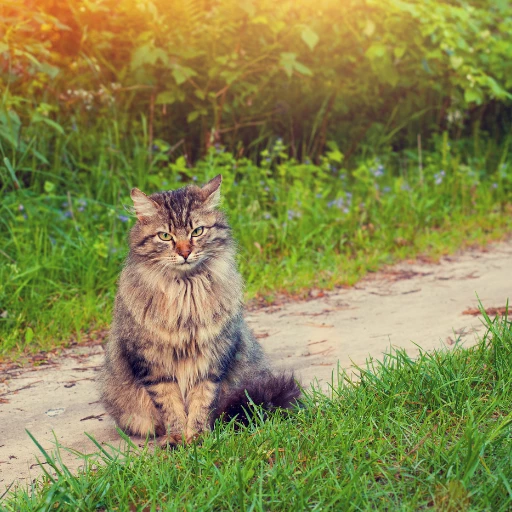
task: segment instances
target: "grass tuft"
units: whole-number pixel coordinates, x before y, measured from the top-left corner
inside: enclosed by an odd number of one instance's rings
[[[259,165],[216,148],[190,169],[182,156],[173,162],[166,151],[155,152],[152,166],[147,165],[147,150],[137,145],[123,152],[109,152],[91,143],[55,157],[53,173],[39,171],[37,162],[6,161],[3,169],[0,163],[0,195],[0,356],[15,357],[21,353],[52,349],[86,337],[109,325],[116,283],[127,249],[126,236],[133,222],[129,189],[135,185],[148,193],[203,182],[221,172],[223,202],[239,246],[239,265],[247,286],[247,297],[270,301],[279,293],[302,294],[313,287],[326,289],[354,283],[364,275],[397,260],[426,254],[434,258],[471,244],[483,244],[511,232],[510,198],[512,191],[507,163],[495,168],[492,160],[465,155],[463,146],[424,149],[420,174],[413,154],[402,160],[398,154],[362,158],[353,169],[344,168],[340,151],[330,151],[316,164],[289,159],[281,144],[266,152]],[[75,165],[64,166],[63,157],[73,158]],[[507,160],[506,148],[502,149],[502,160]]]
[[[57,468],[56,476],[43,478],[29,489],[10,489],[3,503],[5,510],[227,510],[410,510],[431,509],[447,511],[474,510],[508,511],[512,506],[512,418],[512,322],[506,316],[493,319],[486,316],[487,332],[475,347],[421,353],[414,361],[402,350],[390,352],[383,361],[370,361],[359,369],[361,379],[354,383],[343,372],[329,397],[314,389],[307,393],[304,407],[285,417],[278,414],[265,423],[256,414],[250,426],[240,430],[232,424],[219,425],[197,445],[172,451],[153,450],[146,444],[142,449],[127,443],[123,450],[105,449],[94,455],[83,455],[85,469],[73,477],[59,459],[43,453],[45,459]]]

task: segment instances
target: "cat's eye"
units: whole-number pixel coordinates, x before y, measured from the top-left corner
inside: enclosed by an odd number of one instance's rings
[[[204,229],[203,227],[198,227],[192,231],[191,236],[193,237],[197,237],[199,236],[203,233]]]
[[[172,238],[170,234],[165,232],[159,232],[158,235],[159,238],[164,241],[170,241]]]

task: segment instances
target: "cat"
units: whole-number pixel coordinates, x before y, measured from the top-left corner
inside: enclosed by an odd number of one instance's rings
[[[105,351],[105,361],[101,375],[102,402],[119,427],[129,434],[143,436],[162,436],[161,445],[175,445],[182,442],[189,443],[200,434],[210,429],[217,418],[231,419],[236,416],[242,420],[251,400],[268,410],[291,408],[300,397],[300,388],[292,375],[274,372],[260,345],[243,318],[243,283],[235,261],[236,249],[226,217],[218,207],[222,177],[218,175],[201,188],[195,185],[147,196],[135,187],[131,193],[137,220],[130,233],[129,240],[130,251],[119,280],[112,325]]]

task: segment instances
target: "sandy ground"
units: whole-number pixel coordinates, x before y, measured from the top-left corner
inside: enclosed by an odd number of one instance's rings
[[[463,314],[466,309],[478,307],[477,293],[485,307],[502,307],[512,295],[512,241],[491,246],[486,251],[474,250],[443,259],[439,264],[412,263],[406,262],[370,276],[351,288],[337,290],[304,302],[291,302],[250,312],[246,318],[277,367],[294,370],[305,386],[315,382],[327,389],[338,367],[349,368],[353,364],[363,364],[368,356],[380,359],[390,346],[404,348],[413,356],[418,353],[418,346],[427,349],[451,348],[457,343],[472,344],[483,329],[480,317]],[[119,437],[110,418],[106,415],[98,399],[96,377],[103,358],[102,346],[68,349],[62,356],[35,367],[10,369],[0,374],[0,493],[13,482],[27,483],[42,473],[34,456],[41,455],[26,433],[27,428],[46,449],[54,447],[54,436],[63,446],[90,454],[96,449],[84,433],[89,433],[102,443],[119,444]],[[63,451],[62,456],[69,468],[76,470],[83,462],[74,455]]]

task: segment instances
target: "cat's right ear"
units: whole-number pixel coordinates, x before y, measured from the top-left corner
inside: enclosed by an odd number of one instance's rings
[[[157,215],[160,209],[159,205],[136,187],[131,190],[131,197],[133,201],[136,215],[139,221],[143,222],[152,217]]]
[[[220,202],[220,186],[222,181],[222,177],[220,174],[216,176],[201,188],[201,192],[203,199],[205,207],[212,209],[218,206]]]

